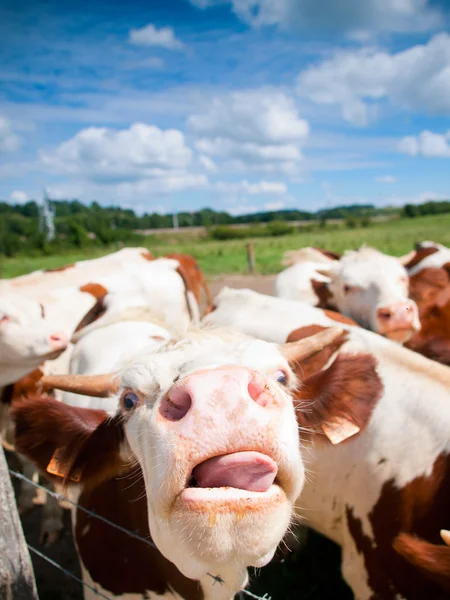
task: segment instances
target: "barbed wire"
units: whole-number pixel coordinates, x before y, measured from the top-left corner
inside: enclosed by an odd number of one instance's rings
[[[96,588],[85,582],[73,573],[63,567],[58,563],[31,545],[27,543],[28,549],[47,562],[64,573],[64,574],[73,579],[82,585],[88,588],[96,594],[100,596],[106,600],[113,600],[101,592]]]
[[[132,538],[142,542],[158,551],[157,546],[151,541],[141,536],[137,532],[133,532],[86,508],[71,500],[62,494],[55,492],[40,484],[33,481],[21,473],[9,468],[9,473],[18,480],[25,481],[35,487],[44,491],[45,493],[59,501],[64,501],[93,518],[97,519],[125,534]],[[32,546],[27,544],[30,550],[66,574],[93,591],[107,600],[111,599],[80,579],[75,575]],[[258,596],[247,590],[242,589],[237,594],[243,594],[255,600],[271,600],[271,597],[266,594],[263,596]],[[215,583],[224,584],[223,579],[219,576],[208,573],[206,574],[213,579]]]

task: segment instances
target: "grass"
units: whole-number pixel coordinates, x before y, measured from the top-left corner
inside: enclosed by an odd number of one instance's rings
[[[310,246],[317,246],[341,252],[347,249],[355,249],[364,244],[375,247],[391,255],[401,255],[411,251],[416,241],[428,239],[450,246],[450,214],[419,217],[414,219],[397,219],[380,223],[373,223],[370,227],[350,229],[346,228],[344,224],[314,231],[306,231],[280,237],[269,237],[244,240],[212,241],[201,234],[194,236],[188,231],[177,234],[160,234],[142,238],[141,245],[147,247],[156,257],[172,251],[191,254],[197,258],[206,275],[213,276],[224,274],[243,274],[247,272],[246,244],[251,241],[254,246],[257,271],[262,274],[278,273],[281,269],[281,259],[286,250]],[[58,267],[76,261],[101,256],[118,248],[92,248],[68,252],[50,256],[20,256],[4,259],[1,265],[3,277],[12,277],[42,268],[46,269]]]

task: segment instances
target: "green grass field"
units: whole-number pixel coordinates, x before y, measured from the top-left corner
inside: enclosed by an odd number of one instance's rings
[[[194,237],[188,231],[175,234],[158,235],[142,238],[141,245],[147,247],[156,256],[175,251],[190,254],[197,258],[206,275],[215,276],[222,274],[242,274],[247,272],[246,244],[251,241],[254,245],[257,271],[262,274],[276,273],[281,270],[281,258],[286,250],[300,248],[306,246],[317,246],[341,252],[347,249],[355,249],[364,244],[375,247],[391,255],[402,255],[412,250],[416,241],[428,239],[450,246],[450,214],[443,214],[410,219],[401,219],[380,223],[373,223],[370,227],[364,228],[349,229],[342,225],[335,228],[293,234],[280,237],[269,237],[244,240],[218,241]],[[71,262],[101,256],[118,248],[93,248],[49,256],[27,256],[4,259],[1,265],[2,277],[12,277],[42,268],[55,268]]]

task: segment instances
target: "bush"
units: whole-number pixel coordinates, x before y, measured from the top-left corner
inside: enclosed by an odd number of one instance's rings
[[[279,236],[292,234],[294,231],[294,227],[286,222],[278,221],[274,221],[267,224],[266,228],[269,235],[274,236]]]
[[[231,227],[226,225],[215,227],[209,230],[209,238],[216,240],[223,241],[235,239],[242,239],[259,237],[278,236],[291,234],[296,230],[293,226],[285,222],[279,221],[273,221],[264,226],[260,225],[253,225],[246,227]]]

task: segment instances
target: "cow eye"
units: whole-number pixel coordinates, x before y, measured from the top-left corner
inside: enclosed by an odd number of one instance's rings
[[[343,290],[345,294],[348,294],[351,290],[351,286],[347,285],[344,285]]]
[[[276,372],[274,377],[276,381],[282,385],[287,385],[287,375],[284,371],[280,370],[276,371]]]
[[[129,412],[134,409],[137,405],[139,401],[139,396],[135,393],[131,391],[128,391],[123,394],[122,398],[122,402],[124,409],[128,412]]]
[[[11,319],[6,315],[1,315],[0,313],[0,324],[2,324],[7,322]]]

